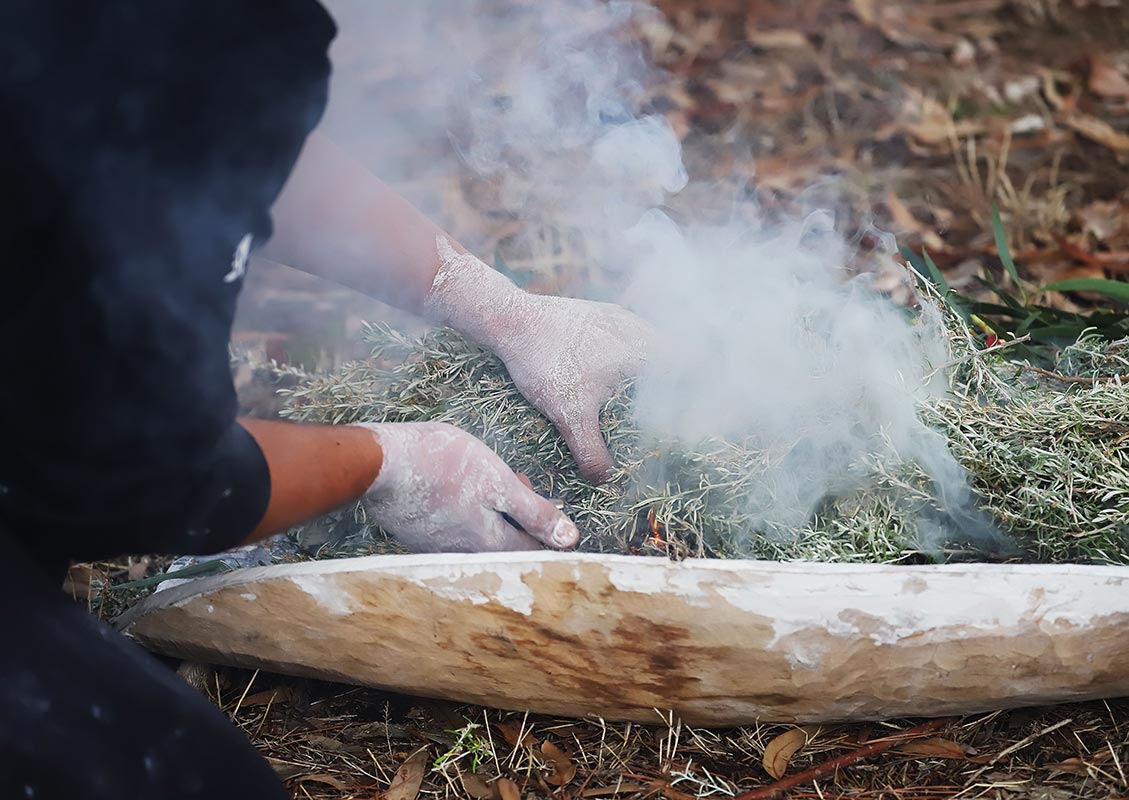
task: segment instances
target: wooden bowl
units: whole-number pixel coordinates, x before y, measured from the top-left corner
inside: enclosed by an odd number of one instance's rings
[[[1007,707],[1129,695],[1129,568],[1062,565],[957,565],[912,567],[716,560],[687,560],[546,552],[537,553],[402,555],[310,562],[240,570],[160,590],[123,616],[118,625],[146,648],[192,660],[249,667],[510,709],[657,723],[657,711],[671,710],[689,724],[727,726],[762,721],[814,722],[960,714]]]

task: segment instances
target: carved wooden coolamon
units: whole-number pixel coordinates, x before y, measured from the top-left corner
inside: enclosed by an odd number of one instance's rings
[[[124,616],[119,626],[148,649],[193,660],[257,668],[518,710],[656,723],[656,710],[672,710],[691,725],[733,725],[757,721],[832,721],[949,714],[1129,694],[1129,568],[1043,565],[961,565],[905,567],[714,560],[688,560],[540,552],[466,555],[379,556],[244,569],[159,591]]]

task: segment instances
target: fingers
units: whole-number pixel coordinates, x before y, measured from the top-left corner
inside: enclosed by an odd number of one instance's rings
[[[454,552],[467,553],[521,551],[535,551],[543,549],[542,543],[505,521],[500,514],[490,512],[493,518],[476,524],[466,523],[462,525],[441,528],[431,531],[425,536],[414,539],[406,539],[397,535],[398,540],[416,552]]]
[[[562,549],[574,547],[579,542],[579,532],[575,525],[549,500],[532,491],[515,479],[507,488],[507,493],[502,499],[503,508],[497,510],[505,512],[531,537],[551,547]]]
[[[567,421],[558,422],[557,426],[565,440],[584,477],[596,483],[606,482],[614,469],[615,464],[605,443],[599,427],[599,411],[593,408],[579,415],[571,424]]]
[[[523,531],[516,528],[503,520],[499,520],[500,523],[492,543],[497,543],[491,549],[499,552],[510,551],[536,551],[544,549],[541,542]],[[482,547],[476,547],[474,551],[482,551]]]

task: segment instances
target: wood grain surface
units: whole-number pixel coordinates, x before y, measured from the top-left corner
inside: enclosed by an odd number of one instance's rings
[[[659,711],[671,710],[693,725],[736,725],[758,720],[806,722],[939,715],[1129,694],[1129,567],[979,564],[909,567],[650,558],[543,552],[466,555],[386,556],[301,563],[241,570],[160,590],[120,619],[119,626],[148,649],[193,660],[257,668],[518,710],[657,723]]]

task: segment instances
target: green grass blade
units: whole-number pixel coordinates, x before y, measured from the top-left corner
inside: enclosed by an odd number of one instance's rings
[[[1123,303],[1129,303],[1129,283],[1114,280],[1094,278],[1080,278],[1060,281],[1043,287],[1043,291],[1087,291],[1096,292]]]
[[[949,294],[950,288],[945,278],[929,254],[927,250],[923,248],[922,252],[923,258],[931,278],[938,287],[943,296]]]
[[[1081,334],[1091,326],[1072,324],[1060,324],[1037,328],[1033,328],[1028,331],[1033,340],[1037,341],[1056,340],[1064,340],[1070,342],[1076,341]]]
[[[927,279],[929,270],[920,256],[906,246],[900,246],[899,251],[916,272],[919,279],[922,283]]]
[[[1016,266],[1011,255],[1001,217],[997,205],[993,202],[992,211],[992,225],[995,242],[999,256],[1005,269],[1017,287],[1021,286]]]
[[[508,278],[518,287],[523,289],[527,288],[535,277],[536,273],[527,270],[511,268],[502,256],[499,251],[495,251],[493,259],[493,266],[496,271]]]
[[[975,280],[992,291],[1000,300],[1014,311],[1022,314],[1026,312],[1027,308],[1027,303],[1016,298],[1005,291],[989,276],[973,276]]]
[[[1041,317],[1037,310],[1027,316],[1015,331],[1017,336],[1021,336],[1027,333],[1031,326],[1041,321]]]
[[[1017,310],[1008,306],[982,301],[973,301],[969,300],[966,304],[968,310],[980,316],[989,315],[1001,317],[1020,318]]]
[[[966,297],[953,290],[948,284],[939,268],[923,248],[922,256],[905,247],[901,247],[900,251],[917,273],[921,282],[931,282],[943,301],[960,317],[968,323],[968,312],[966,307],[971,301]]]
[[[196,564],[171,573],[165,573],[108,587],[109,591],[144,588],[155,586],[167,580],[198,577],[226,570],[230,568],[222,559],[215,559]]]

